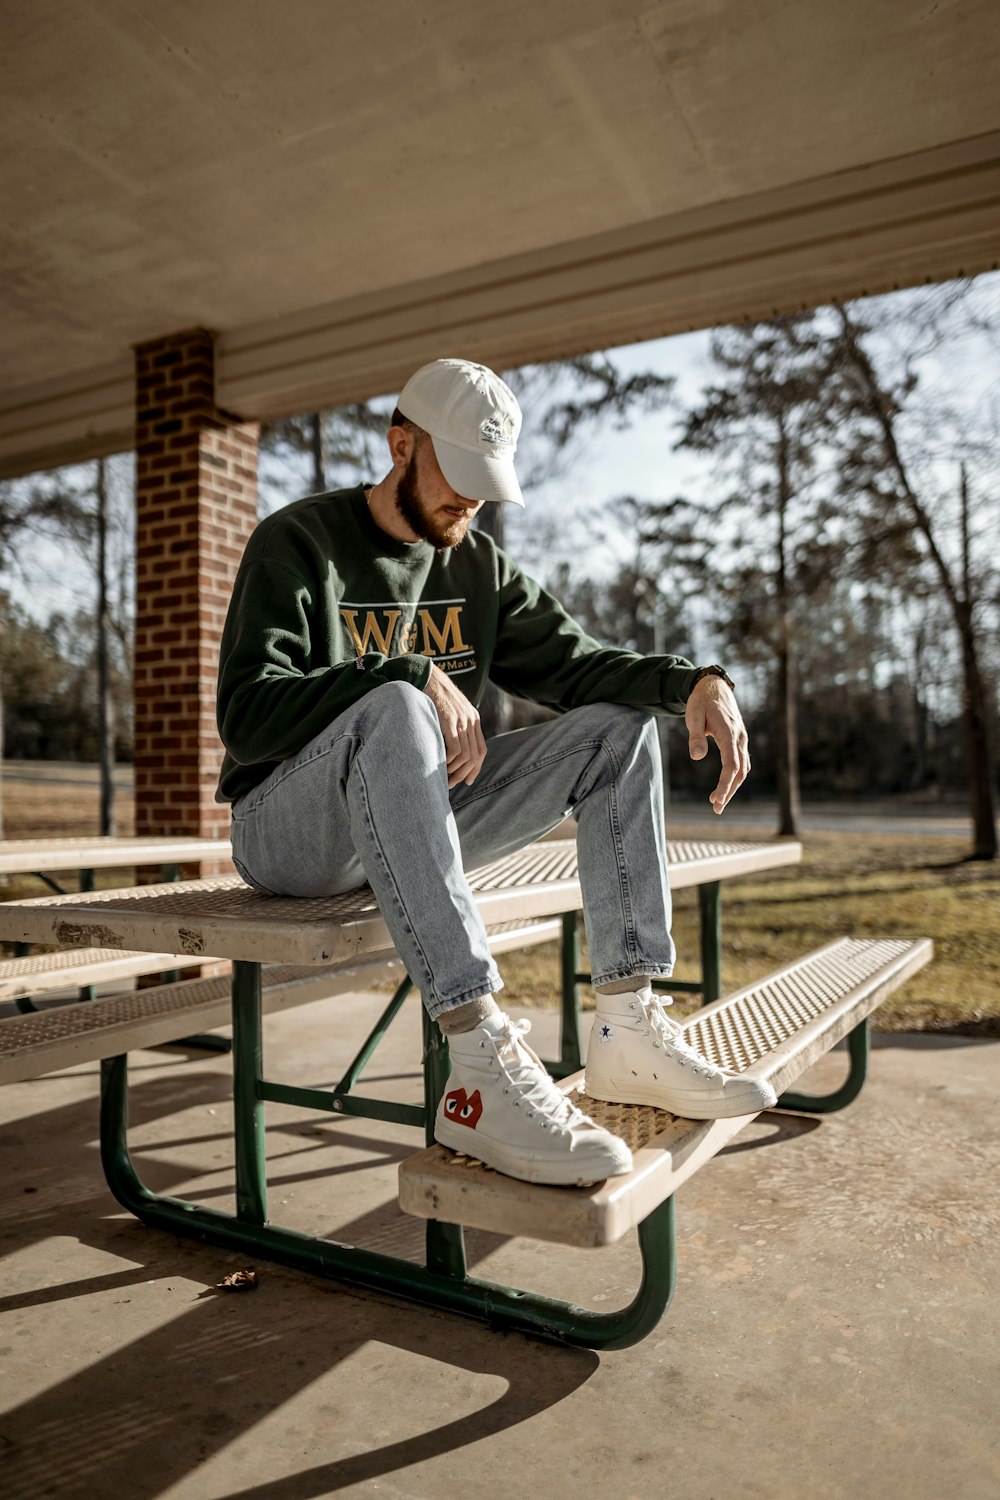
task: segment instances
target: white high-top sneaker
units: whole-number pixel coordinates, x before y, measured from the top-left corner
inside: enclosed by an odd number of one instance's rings
[[[597,1007],[586,1063],[586,1092],[591,1098],[613,1102],[651,1105],[686,1119],[717,1119],[756,1113],[775,1104],[777,1095],[769,1083],[727,1073],[715,1066],[688,1044],[681,1026],[667,1017],[660,999],[647,987],[639,991],[611,995],[597,994]]]
[[[435,1138],[440,1144],[473,1157],[504,1174],[529,1182],[562,1185],[590,1183],[630,1171],[632,1156],[626,1143],[590,1120],[559,1090],[539,1059],[523,1039],[530,1028],[529,1021],[514,1022],[502,1013],[499,1022],[485,1021],[471,1031],[448,1037],[452,1071],[435,1119]]]

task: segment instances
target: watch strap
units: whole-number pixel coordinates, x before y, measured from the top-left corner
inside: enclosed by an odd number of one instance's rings
[[[694,686],[703,678],[710,675],[720,677],[730,689],[735,691],[735,684],[725,669],[719,664],[711,664],[700,667],[696,672],[691,687],[693,692]]]

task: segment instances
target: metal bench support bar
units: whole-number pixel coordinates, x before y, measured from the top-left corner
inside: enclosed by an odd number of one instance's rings
[[[779,1097],[777,1108],[813,1113],[831,1113],[846,1107],[859,1095],[866,1081],[870,1056],[870,1020],[866,1018],[848,1034],[849,1073],[843,1085],[826,1095],[810,1095],[788,1090]]]

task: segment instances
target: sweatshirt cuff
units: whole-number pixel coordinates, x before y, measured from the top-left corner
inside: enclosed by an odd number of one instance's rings
[[[661,681],[661,703],[667,713],[680,716],[684,715],[687,702],[694,685],[694,681],[699,668],[686,662],[671,666],[664,672]]]
[[[385,658],[381,668],[381,676],[387,681],[405,681],[421,690],[425,689],[431,674],[432,658],[418,654],[407,654],[399,656]]]

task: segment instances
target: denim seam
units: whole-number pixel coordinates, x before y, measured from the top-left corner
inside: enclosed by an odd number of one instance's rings
[[[233,863],[244,882],[252,888],[273,897],[278,894],[254,877],[249,871],[248,866],[233,854],[232,857]]]
[[[534,760],[524,767],[502,779],[492,781],[482,787],[476,785],[475,790],[462,799],[461,805],[463,809],[478,800],[514,783],[518,780],[547,766],[555,764],[585,749],[599,749],[604,747],[604,741],[600,739],[582,741],[557,753]]]
[[[364,811],[372,844],[397,905],[398,911],[406,926],[407,933],[410,938],[423,966],[425,979],[428,985],[433,984],[433,975],[422,945],[418,938],[411,920],[402,900],[399,888],[381,848],[371,814],[369,796],[363,768],[360,763],[359,755],[355,755],[352,769],[357,772],[362,790]]]
[[[594,987],[624,979],[645,977],[658,978],[671,978],[673,971],[673,965],[665,965],[658,962],[636,959],[634,966],[612,970],[604,974],[591,976],[590,985]]]
[[[503,983],[491,956],[486,980],[471,988],[463,991],[455,998],[439,996],[434,988],[434,975],[413,923],[404,905],[399,888],[381,848],[371,814],[367,786],[359,754],[354,757],[353,768],[358,774],[363,794],[364,810],[373,846],[381,865],[414,948],[423,966],[426,984],[420,986],[429,1015],[433,1018],[443,1009],[448,1009],[483,995],[483,982],[488,985],[488,992],[492,994],[502,989]]]
[[[435,1020],[439,1015],[476,999],[498,994],[504,987],[503,981],[497,969],[491,965],[490,989],[484,991],[481,984],[470,988],[453,997],[440,997],[430,1002],[424,1001],[430,1018]]]
[[[618,809],[617,786],[621,765],[613,748],[607,740],[601,740],[601,746],[611,764],[613,774],[609,790],[608,809],[612,838],[618,870],[620,895],[625,936],[625,945],[630,964],[635,967],[636,935],[634,929],[634,913],[630,895],[627,870],[623,853],[623,841],[620,817]]]

